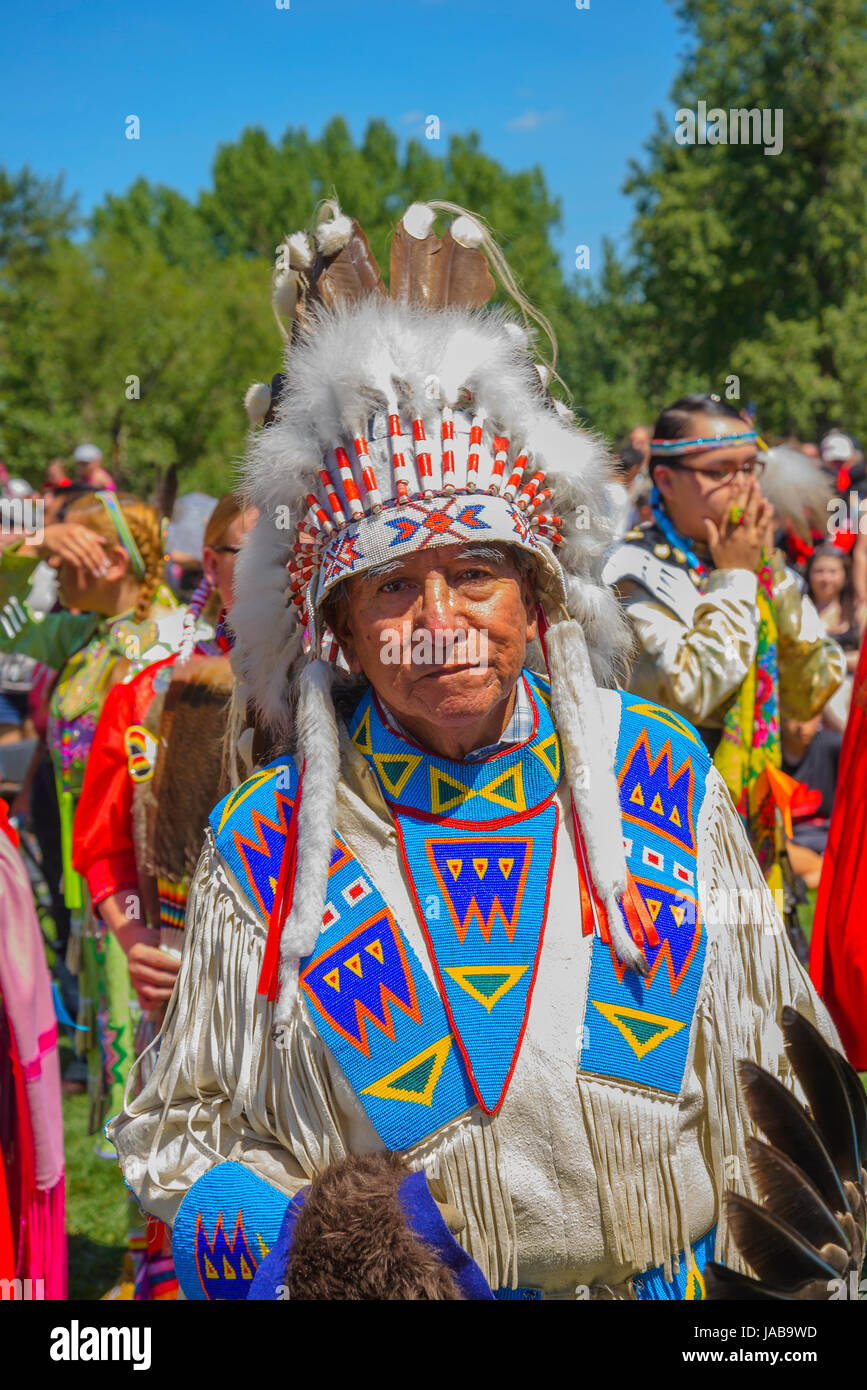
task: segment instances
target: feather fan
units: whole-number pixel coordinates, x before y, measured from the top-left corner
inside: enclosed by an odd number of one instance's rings
[[[751,1278],[711,1262],[704,1272],[709,1300],[825,1300],[840,1296],[839,1289],[859,1280],[865,1254],[867,1097],[849,1063],[824,1040],[815,1027],[789,1006],[782,1011],[782,1027],[788,1056],[811,1109],[805,1109],[789,1090],[752,1062],[739,1064],[741,1083],[752,1120],[771,1142],[750,1141],[749,1156],[758,1202],[729,1191],[726,1202],[728,1224],[738,1249],[758,1278]]]

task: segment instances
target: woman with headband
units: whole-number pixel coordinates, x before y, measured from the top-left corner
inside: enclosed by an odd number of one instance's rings
[[[781,777],[780,716],[809,721],[820,711],[845,676],[845,659],[839,646],[827,636],[813,606],[773,545],[774,508],[759,485],[769,452],[752,427],[731,406],[712,395],[691,395],[678,400],[659,415],[650,448],[653,521],[630,531],[608,560],[603,578],[617,587],[637,639],[638,653],[630,684],[632,691],[662,704],[696,724],[749,830],[755,852],[771,889],[783,889],[784,843],[775,810],[774,790],[785,804],[786,785]]]
[[[41,545],[18,543],[6,547],[0,558],[0,650],[31,655],[57,673],[50,696],[47,741],[56,777],[60,818],[65,903],[71,910],[85,907],[82,883],[71,862],[73,817],[102,706],[112,685],[177,649],[182,637],[183,614],[162,582],[163,546],[159,514],[152,506],[130,496],[99,492],[75,499],[61,522],[46,526]],[[131,991],[125,956],[113,939],[92,922],[85,930],[81,954],[81,1020],[89,1030],[80,1037],[87,1050],[92,1129],[102,1122],[106,1101],[112,1113],[121,1107],[126,1072],[132,1053]],[[36,619],[27,604],[30,577],[41,557],[59,570],[59,599],[65,610]]]
[[[232,492],[218,501],[205,527],[203,553],[204,576],[186,611],[194,618],[214,612],[217,627],[196,631],[190,619],[181,649],[114,688],[106,700],[88,762],[74,826],[74,865],[86,882],[94,909],[126,953],[132,983],[143,1016],[135,1037],[135,1054],[142,1055],[160,1026],[179,966],[186,898],[211,808],[230,787],[224,780],[222,745],[233,679],[228,658],[233,640],[226,621],[232,605],[235,564],[246,534],[259,515]],[[150,1222],[145,1233],[137,1201],[131,1200],[129,1241],[135,1299],[170,1300],[178,1295],[169,1246],[162,1223]]]

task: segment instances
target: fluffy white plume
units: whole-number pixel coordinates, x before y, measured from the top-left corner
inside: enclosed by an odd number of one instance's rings
[[[780,524],[790,523],[804,541],[810,541],[810,525],[824,532],[828,521],[828,504],[833,492],[831,480],[822,470],[818,462],[794,448],[781,445],[774,447],[759,455],[766,465],[761,481],[761,491],[772,504]]]
[[[281,933],[280,995],[275,1012],[275,1023],[288,1022],[294,1005],[298,958],[312,951],[321,930],[336,813],[336,793],[339,777],[339,740],[331,694],[332,670],[320,660],[306,666],[299,679],[296,723],[298,751],[305,767],[298,821],[298,856],[291,911]]]
[[[644,954],[633,941],[619,909],[619,901],[627,887],[627,867],[623,844],[618,786],[611,770],[611,752],[599,742],[604,721],[584,633],[578,622],[557,623],[548,631],[547,644],[553,711],[561,739],[566,773],[579,818],[594,885],[605,907],[612,944],[620,960],[645,975],[648,967]]]
[[[289,264],[292,269],[305,270],[309,269],[313,262],[314,254],[308,237],[302,230],[287,236],[285,243],[289,252]]]
[[[273,278],[271,298],[274,314],[282,335],[286,340],[290,335],[298,299],[300,280],[299,272],[290,269],[277,272]]]
[[[335,254],[346,246],[352,234],[352,220],[343,214],[338,214],[332,218],[319,224],[316,229],[314,234],[317,246],[323,256],[330,256]]]
[[[481,226],[471,217],[464,215],[455,219],[450,228],[450,233],[454,241],[468,249],[478,249],[483,245],[484,235]]]
[[[250,424],[254,428],[263,421],[271,403],[271,390],[267,383],[257,382],[250,385],[245,394],[244,402],[245,408]]]
[[[432,230],[436,214],[427,204],[415,202],[408,207],[402,218],[403,225],[408,234],[419,240],[424,240]]]

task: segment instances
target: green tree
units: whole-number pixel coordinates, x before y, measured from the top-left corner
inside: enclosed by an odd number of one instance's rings
[[[867,11],[860,0],[728,0],[681,0],[676,11],[692,35],[692,46],[673,87],[671,116],[659,119],[643,164],[634,164],[626,188],[637,200],[632,242],[639,289],[648,308],[645,369],[648,392],[660,403],[687,366],[692,385],[721,385],[730,373],[740,376],[742,396],[757,398],[767,428],[817,433],[846,407],[851,427],[867,430],[867,404],[855,388],[862,369],[848,336],[863,327],[867,249],[867,186],[863,161],[867,134]],[[675,107],[696,110],[699,101],[723,110],[761,108],[783,113],[783,149],[778,155],[766,155],[761,145],[675,143]]]
[[[26,166],[15,176],[0,168],[0,274],[5,282],[24,269],[34,269],[54,240],[69,233],[75,225],[75,199],[63,195],[62,178],[40,181]]]
[[[424,141],[410,141],[403,150],[385,121],[372,120],[357,144],[339,116],[316,139],[292,127],[275,143],[260,129],[250,129],[215,153],[213,186],[192,203],[171,189],[138,180],[122,195],[110,195],[93,214],[85,242],[72,242],[63,219],[47,224],[37,259],[12,275],[19,300],[0,349],[0,373],[6,410],[0,420],[0,443],[16,470],[38,477],[48,458],[87,436],[97,442],[122,483],[144,493],[169,462],[181,465],[181,487],[221,490],[234,482],[234,461],[244,448],[243,392],[252,379],[269,376],[280,365],[281,349],[269,307],[269,282],[276,248],[286,233],[312,224],[316,202],[334,196],[364,227],[387,280],[390,237],[402,212],[412,201],[439,198],[468,207],[488,221],[528,297],[552,321],[561,346],[560,374],[575,390],[577,408],[595,424],[620,431],[619,410],[638,401],[635,342],[607,343],[608,333],[628,335],[641,306],[622,306],[613,256],[601,295],[580,295],[576,284],[567,284],[552,242],[562,214],[538,167],[512,174],[483,152],[477,135],[454,136],[440,155]],[[46,216],[52,205],[43,191]]]

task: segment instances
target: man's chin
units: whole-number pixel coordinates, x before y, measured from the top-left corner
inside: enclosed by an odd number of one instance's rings
[[[457,669],[441,669],[428,672],[413,682],[411,703],[418,709],[423,708],[428,717],[434,717],[439,721],[458,725],[463,719],[475,720],[482,716],[502,698],[501,686],[489,669],[476,666]]]

